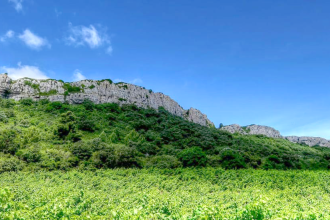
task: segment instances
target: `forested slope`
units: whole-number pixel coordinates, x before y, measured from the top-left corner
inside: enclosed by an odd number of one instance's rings
[[[87,101],[80,105],[71,105],[58,102],[50,102],[46,100],[35,102],[29,99],[25,99],[18,102],[8,99],[1,99],[0,104],[0,172],[20,170],[53,170],[86,169],[90,170],[102,168],[130,167],[145,168],[155,167],[160,168],[170,168],[194,166],[220,166],[227,169],[233,168],[284,169],[328,169],[330,162],[330,149],[322,147],[310,147],[292,143],[286,140],[269,138],[261,135],[248,135],[232,134],[218,129],[205,127],[185,120],[166,111],[162,107],[157,110],[139,108],[133,105],[101,104],[97,105]]]

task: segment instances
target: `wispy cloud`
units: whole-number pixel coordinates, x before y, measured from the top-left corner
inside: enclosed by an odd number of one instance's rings
[[[5,33],[7,34],[4,34],[1,38],[0,36],[0,41],[3,42],[4,42],[8,39],[13,38],[15,34],[14,31],[10,30],[9,30]]]
[[[13,3],[14,5],[14,7],[17,12],[21,12],[23,9],[23,5],[22,4],[23,0],[8,0],[8,1]]]
[[[62,12],[57,10],[57,9],[54,10],[56,17],[59,17],[62,13]]]
[[[129,82],[129,83],[134,84],[141,84],[144,82],[139,78],[135,78],[137,79],[134,79],[130,81]]]
[[[110,39],[106,32],[106,28],[103,28],[100,26],[95,27],[94,25],[84,26],[73,26],[70,22],[69,24],[69,28],[68,35],[65,39],[65,40],[68,45],[79,46],[87,46],[91,48],[92,49],[94,49],[106,46],[107,48],[105,53],[112,54],[113,48],[112,48]]]
[[[143,83],[143,80],[139,78],[134,78],[136,79],[126,81],[119,78],[113,80],[115,83],[120,82],[127,82],[131,84],[134,84],[139,85]]]
[[[28,29],[26,29],[20,36],[19,34],[19,39],[23,41],[26,45],[32,49],[37,50],[38,50],[45,46],[50,48],[52,46],[48,43],[47,39],[41,37],[35,34]]]
[[[76,69],[73,74],[73,80],[75,81],[79,81],[87,79],[86,78],[82,73],[80,70]]]
[[[112,55],[113,49],[111,45],[107,47],[109,48],[106,49],[106,53],[110,55]]]
[[[15,80],[17,79],[26,77],[38,79],[48,79],[49,77],[37,67],[35,66],[23,65],[19,62],[17,67],[8,67],[4,66],[0,67],[1,70],[7,73],[8,73],[9,77],[10,77]]]

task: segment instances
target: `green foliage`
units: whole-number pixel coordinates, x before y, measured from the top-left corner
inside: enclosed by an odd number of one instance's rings
[[[58,138],[71,140],[75,142],[80,140],[80,135],[77,131],[77,126],[76,117],[73,112],[69,111],[68,112],[61,114],[60,119],[60,124],[59,124],[57,129],[55,132],[56,135],[60,137]]]
[[[127,99],[122,98],[118,98],[119,101],[127,101]]]
[[[0,173],[12,171],[18,171],[23,169],[24,167],[24,162],[23,162],[17,158],[13,156],[5,155],[4,156],[1,152],[0,155]]]
[[[221,155],[221,161],[220,159],[222,166],[226,169],[235,169],[246,168],[247,166],[245,162],[243,157],[239,154],[232,151],[224,151]]]
[[[21,104],[26,106],[30,106],[34,104],[34,101],[30,98],[26,99],[21,99],[20,102]]]
[[[168,155],[163,155],[159,156],[152,157],[147,161],[146,166],[147,168],[152,167],[154,167],[162,169],[171,169],[181,167],[182,165],[181,163],[176,157]]]
[[[57,94],[57,90],[51,90],[47,92],[39,92],[39,95],[42,96],[47,96],[56,95]]]
[[[63,87],[65,91],[65,93],[63,94],[68,95],[71,93],[77,93],[81,92],[81,88],[76,86],[72,86],[70,83],[64,83]]]
[[[94,87],[96,86],[92,85],[88,87],[90,88],[88,89],[91,89],[96,88]]]
[[[190,147],[192,148],[185,149],[179,153],[179,158],[181,162],[182,162],[184,167],[197,166],[205,166],[207,161],[207,158],[205,152],[199,147]]]
[[[98,104],[85,100],[81,105],[70,105],[66,103],[43,101],[35,102],[29,98],[17,102],[7,99],[0,99],[0,117],[4,119],[0,123],[0,152],[9,155],[16,155],[19,160],[26,164],[27,169],[68,170],[75,168],[88,169],[126,167],[176,167],[177,161],[182,166],[205,166],[222,167],[226,169],[240,169],[245,168],[286,170],[291,169],[307,169],[314,170],[330,168],[330,149],[318,146],[312,147],[295,144],[283,139],[275,139],[257,135],[249,135],[231,134],[225,131],[192,123],[171,114],[163,108],[155,109],[143,109],[133,105],[119,105],[114,103]],[[166,163],[166,158],[171,162]]]
[[[0,122],[4,122],[4,123],[8,122],[8,118],[6,114],[4,113],[6,112],[0,111]]]
[[[26,80],[25,79],[24,84],[29,86],[36,90],[38,90],[40,93],[40,85],[38,84],[34,84],[30,81]]]
[[[224,170],[220,168],[204,168],[200,169],[192,168],[188,169],[179,168],[177,169],[120,169],[81,171],[75,170],[64,172],[6,172],[0,174],[0,219],[222,219],[245,220],[278,219],[330,219],[330,211],[328,207],[330,200],[329,187],[330,177],[328,171],[286,171],[272,170],[268,171],[247,169],[243,170]],[[62,158],[66,151],[49,150],[49,165],[60,166],[66,161],[56,157]],[[10,163],[6,157],[6,169],[15,170],[23,168],[14,164],[20,161],[10,157],[14,163]],[[99,154],[95,158],[100,158],[101,169],[104,161],[111,163],[111,157],[107,159],[107,154]],[[157,157],[153,161],[166,161]],[[0,158],[0,170],[4,162]]]

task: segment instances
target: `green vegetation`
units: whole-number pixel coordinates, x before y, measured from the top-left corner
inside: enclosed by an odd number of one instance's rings
[[[30,81],[26,80],[25,79],[24,84],[27,85],[40,92],[40,85],[38,84],[34,84]]]
[[[111,84],[114,82],[110,79],[105,79],[97,81],[97,84],[99,85],[102,83],[100,82],[105,82],[106,81],[110,83]]]
[[[94,87],[96,86],[92,85],[88,87],[90,88],[88,89],[91,89],[96,88]]]
[[[69,83],[64,83],[63,87],[65,91],[64,94],[66,96],[70,94],[71,93],[78,93],[82,91],[80,87],[74,86],[73,86]]]
[[[56,95],[58,93],[57,90],[51,90],[47,92],[40,92],[39,95],[42,96],[47,96]]]
[[[119,101],[127,101],[127,99],[122,98],[118,98]]]
[[[17,102],[3,98],[0,102],[0,161],[7,165],[0,166],[0,172],[15,170],[59,170],[128,167],[146,168],[151,167],[165,168],[186,167],[194,166],[199,167],[208,166],[229,169],[254,168],[267,170],[272,169],[286,170],[291,169],[308,169],[313,170],[326,169],[330,168],[330,149],[323,147],[310,147],[292,143],[286,140],[269,138],[261,135],[251,135],[247,136],[229,133],[215,128],[208,128],[192,123],[173,115],[161,108],[157,111],[152,109],[142,109],[130,104],[121,106],[112,103],[95,105],[89,100],[80,105],[72,105],[44,100],[37,102],[27,99]]]
[[[296,171],[233,170],[224,170],[220,168],[207,168],[195,169],[122,169],[89,171],[47,172],[24,173],[24,172],[0,174],[0,219],[224,219],[247,220],[276,219],[330,219],[330,212],[328,206],[330,202],[329,186],[330,176],[328,171]]]

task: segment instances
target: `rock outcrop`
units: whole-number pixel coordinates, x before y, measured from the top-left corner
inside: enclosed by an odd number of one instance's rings
[[[310,146],[315,146],[330,147],[330,141],[323,138],[317,137],[308,137],[302,136],[304,137],[292,136],[288,136],[284,138],[290,141],[295,143],[304,144]]]
[[[243,126],[242,128],[240,125],[235,124],[231,125],[225,126],[220,129],[228,131],[231,133],[238,133],[246,135],[248,134],[252,135],[255,134],[259,134],[264,135],[268,137],[277,138],[282,138],[282,136],[279,131],[267,126],[255,125]]]
[[[225,130],[231,133],[237,133],[245,135],[255,135],[259,134],[264,135],[268,137],[275,138],[280,138],[285,139],[291,142],[311,146],[315,146],[330,147],[330,141],[323,138],[315,137],[309,137],[287,136],[282,136],[279,131],[271,127],[258,125],[241,126],[237,124],[233,124],[231,125],[225,126],[219,129],[224,130]]]
[[[45,80],[40,80],[24,78],[13,81],[5,74],[0,74],[0,95],[3,97],[19,100],[27,98],[30,98],[34,100],[47,99],[51,101],[67,102],[71,104],[77,104],[81,103],[86,99],[90,100],[96,104],[105,103],[132,104],[144,108],[152,108],[157,110],[160,107],[162,107],[174,115],[184,118],[192,122],[205,126],[214,126],[212,122],[208,119],[206,115],[201,113],[199,110],[192,108],[188,110],[184,110],[180,105],[168,96],[161,93],[155,93],[142,87],[126,83],[114,83],[110,80],[103,80],[99,81],[93,80],[83,80],[78,82],[68,83],[51,79]]]

